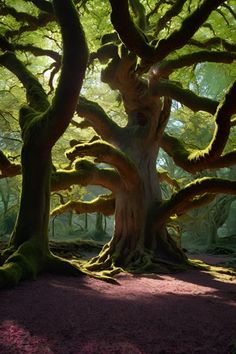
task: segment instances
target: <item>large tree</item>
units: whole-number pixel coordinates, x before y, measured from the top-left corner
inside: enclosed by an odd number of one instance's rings
[[[16,224],[7,249],[1,254],[0,281],[0,287],[14,285],[22,279],[35,277],[39,272],[45,269],[54,271],[58,270],[75,271],[74,267],[68,262],[55,256],[50,252],[48,244],[48,225],[50,205],[51,177],[52,166],[51,151],[53,146],[66,129],[74,112],[84,77],[88,59],[88,50],[83,30],[80,23],[78,15],[71,1],[65,0],[54,0],[53,9],[61,30],[63,45],[63,53],[60,78],[51,104],[46,93],[39,81],[25,66],[15,53],[13,45],[5,37],[1,37],[1,48],[4,52],[0,57],[0,63],[14,74],[22,84],[26,91],[27,105],[21,106],[19,114],[19,123],[22,135],[21,166],[11,163],[2,152],[1,157],[1,165],[2,173],[8,175],[15,174],[20,168],[22,175],[22,186],[20,206]],[[30,15],[18,12],[19,16],[23,16],[22,20],[36,20]],[[1,10],[15,11],[10,7],[5,7],[2,3]],[[75,45],[71,46],[71,37],[75,40]]]
[[[39,15],[33,16],[3,3],[1,13],[12,17],[21,24],[17,31],[6,29],[0,44],[3,51],[0,62],[17,76],[27,90],[28,106],[21,109],[19,122],[22,130],[23,141],[21,166],[13,163],[2,153],[1,162],[2,177],[23,173],[22,199],[18,220],[7,251],[3,255],[2,279],[9,274],[9,267],[24,268],[29,262],[19,258],[19,253],[30,258],[30,262],[42,266],[42,253],[53,269],[51,259],[59,261],[49,253],[47,235],[51,164],[51,148],[63,133],[70,122],[74,111],[76,115],[72,122],[77,127],[92,127],[98,135],[88,142],[81,143],[80,137],[75,136],[66,155],[72,163],[66,170],[53,170],[51,177],[51,190],[63,190],[74,184],[98,184],[110,190],[111,194],[103,195],[89,202],[73,200],[56,208],[52,213],[57,214],[71,209],[79,213],[97,211],[109,215],[115,213],[114,235],[109,243],[105,245],[100,254],[82,267],[84,271],[104,271],[113,274],[121,268],[137,272],[153,271],[166,272],[187,267],[189,263],[186,256],[169,235],[166,226],[171,215],[178,215],[212,200],[217,193],[236,194],[236,181],[209,177],[197,179],[172,195],[169,200],[163,200],[160,185],[161,180],[165,179],[174,184],[166,173],[157,173],[156,162],[160,148],[172,157],[176,164],[193,175],[201,171],[232,166],[236,160],[236,151],[225,152],[226,145],[234,126],[236,84],[232,82],[219,101],[197,94],[204,91],[204,86],[197,92],[193,90],[192,75],[198,64],[208,62],[230,65],[236,60],[235,44],[227,38],[232,37],[235,14],[232,1],[214,0],[165,2],[167,1],[112,0],[105,2],[102,10],[96,2],[84,1],[75,1],[79,11],[83,12],[87,20],[88,30],[96,43],[94,22],[102,16],[110,16],[112,26],[105,20],[99,35],[102,44],[98,49],[93,42],[89,63],[91,67],[96,60],[105,65],[101,73],[101,81],[109,85],[111,91],[119,92],[119,99],[123,104],[126,123],[123,127],[114,121],[112,112],[106,113],[100,104],[83,95],[77,100],[86,66],[86,46],[74,10],[66,16],[70,1],[62,1],[64,14],[60,12],[59,0],[53,2],[64,40],[64,52],[61,75],[53,102],[49,104],[48,99],[37,79],[26,69],[15,53],[30,53],[36,56],[49,56],[53,61],[49,86],[53,91],[53,76],[60,66],[60,55],[55,51],[24,42],[24,34],[32,30],[50,27],[55,17],[51,2],[33,0]],[[203,111],[212,116],[215,126],[210,143],[204,149],[194,149],[165,131],[171,114],[172,99],[189,108],[189,121],[195,112]],[[188,88],[184,88],[179,81],[184,70]],[[220,20],[227,24],[227,28],[220,32]],[[85,119],[78,124],[77,116]],[[99,163],[108,164],[111,168],[105,167]],[[91,19],[87,19],[87,13],[91,14]],[[28,250],[29,244],[34,252]],[[9,253],[16,252],[8,258]],[[98,12],[95,18],[94,9]]]

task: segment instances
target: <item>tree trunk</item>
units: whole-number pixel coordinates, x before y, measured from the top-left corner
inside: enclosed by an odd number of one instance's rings
[[[112,272],[116,272],[115,268],[120,267],[133,272],[141,272],[150,271],[167,272],[179,269],[187,265],[187,258],[167,232],[165,225],[157,226],[156,219],[152,217],[153,211],[153,204],[157,202],[162,204],[162,199],[159,180],[156,171],[156,167],[154,155],[148,156],[147,152],[137,154],[137,149],[133,149],[133,154],[134,160],[140,176],[140,184],[130,190],[123,186],[116,195],[115,222],[114,234],[110,242],[106,244],[100,254],[89,262],[88,269],[98,271],[102,269],[106,269]]]
[[[80,267],[52,254],[49,249],[48,236],[48,228],[50,201],[51,152],[51,150],[47,150],[33,144],[24,144],[22,150],[22,189],[20,207],[15,227],[10,240],[9,247],[1,254],[0,261],[2,265],[0,269],[0,287],[14,286],[22,279],[36,278],[37,274],[44,270],[52,272],[75,274],[81,274]]]
[[[10,241],[10,245],[16,248],[20,246],[24,242],[34,238],[38,245],[44,252],[48,252],[48,227],[50,204],[50,186],[51,164],[51,152],[41,148],[34,148],[34,146],[24,145],[22,149],[21,159],[22,163],[22,187],[20,207],[15,228]]]

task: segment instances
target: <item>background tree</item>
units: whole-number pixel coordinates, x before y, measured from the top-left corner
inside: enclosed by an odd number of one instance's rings
[[[183,214],[188,210],[199,206],[212,200],[217,193],[236,194],[236,181],[214,177],[197,179],[178,190],[167,200],[163,200],[159,181],[167,178],[171,182],[171,176],[156,171],[156,161],[161,148],[184,170],[193,175],[206,170],[225,167],[235,164],[236,151],[228,151],[227,142],[234,134],[234,119],[236,86],[231,78],[221,97],[213,98],[206,92],[207,82],[201,81],[203,63],[215,63],[224,67],[233,63],[236,57],[234,42],[228,40],[234,33],[233,22],[235,11],[232,1],[209,0],[199,1],[182,0],[171,3],[163,1],[109,0],[101,10],[100,3],[75,1],[85,24],[92,53],[89,62],[91,72],[86,81],[79,102],[75,106],[76,96],[85,70],[83,61],[77,57],[73,62],[79,75],[77,84],[76,75],[72,69],[64,81],[60,80],[58,87],[64,90],[65,97],[59,102],[58,88],[50,110],[48,100],[53,93],[61,58],[57,33],[53,27],[54,14],[50,2],[33,0],[36,6],[30,16],[31,2],[28,9],[12,7],[5,2],[1,7],[1,13],[12,18],[5,20],[4,37],[0,43],[3,51],[20,52],[31,56],[50,56],[50,63],[43,61],[48,69],[48,81],[49,95],[45,95],[39,106],[37,99],[35,110],[55,113],[53,109],[55,102],[64,107],[56,112],[60,118],[51,118],[46,139],[44,134],[38,135],[46,140],[47,154],[69,123],[75,107],[77,111],[72,122],[78,128],[91,126],[97,134],[82,140],[76,136],[70,140],[71,149],[66,153],[70,162],[67,168],[53,169],[51,181],[51,190],[57,191],[68,188],[74,184],[87,185],[92,184],[101,185],[112,192],[90,201],[73,200],[55,209],[52,216],[70,210],[78,212],[100,212],[106,215],[115,214],[115,225],[113,239],[105,246],[100,254],[85,265],[84,270],[105,271],[112,275],[121,267],[135,272],[150,271],[166,272],[187,267],[189,263],[185,255],[168,234],[166,226],[171,216]],[[208,122],[210,118],[214,124],[210,140],[203,147],[195,148],[167,133],[167,125],[181,105],[188,107],[188,121],[202,119]],[[1,166],[2,174],[9,175],[20,173],[20,165],[12,164],[3,153]],[[101,96],[100,86],[97,82],[98,72],[101,68],[97,60],[102,64],[101,79],[114,103],[111,107],[108,97]],[[25,145],[23,130],[22,166],[24,195],[24,173],[29,174],[29,180],[38,180],[24,166],[23,151],[31,151]],[[33,30],[32,38],[42,32],[47,40],[39,46],[34,46],[28,33]],[[22,207],[20,212],[25,220],[33,201]],[[41,175],[39,185],[43,180],[42,172],[48,170],[37,164],[36,175]],[[48,208],[43,207],[39,197],[37,219],[44,209],[48,216]],[[41,229],[38,235],[46,234],[46,222],[38,221]],[[21,234],[27,235],[28,223],[21,223]],[[88,86],[100,89],[91,99]],[[6,53],[2,55],[1,64],[9,67],[9,60],[5,61]],[[17,231],[12,238],[11,244],[17,243]],[[68,53],[76,49],[71,43],[72,31]],[[47,238],[38,237],[42,241],[47,249]],[[32,114],[32,110],[26,109],[21,112]],[[227,26],[221,26],[221,21],[227,22]],[[232,79],[235,68],[231,65]],[[45,80],[45,75],[41,75],[41,81]],[[68,100],[74,99],[70,107]],[[50,30],[50,37],[44,33]],[[100,31],[96,38],[93,33]],[[24,123],[19,122],[24,131]],[[117,107],[122,103],[123,110]],[[20,67],[21,74],[26,72]],[[28,96],[32,92],[28,87]],[[35,156],[28,166],[35,161]],[[34,122],[45,122],[41,119]],[[188,126],[184,123],[183,130]],[[4,260],[8,266],[9,260]]]

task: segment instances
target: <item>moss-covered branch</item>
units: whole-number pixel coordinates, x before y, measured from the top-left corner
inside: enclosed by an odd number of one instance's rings
[[[88,60],[88,50],[84,32],[80,23],[77,11],[71,1],[61,0],[55,0],[53,2],[56,15],[61,28],[63,44],[63,49],[62,68],[60,77],[51,108],[49,121],[50,137],[50,142],[52,146],[55,143],[65,130],[70,122],[76,108],[86,69]]]
[[[118,33],[122,41],[128,49],[137,55],[142,58],[152,58],[155,53],[155,49],[149,45],[145,37],[140,28],[137,27],[133,21],[131,16],[129,12],[128,0],[110,0],[112,10],[111,15],[111,21],[115,29]]]
[[[214,198],[210,194],[220,194],[218,193],[231,194],[236,195],[236,181],[234,181],[212,177],[206,177],[204,178],[195,180],[195,181],[190,183],[185,187],[177,192],[178,193],[173,194],[170,200],[166,201],[161,207],[157,206],[158,214],[159,219],[164,222],[171,216],[175,214],[179,214],[183,213],[192,208],[200,207],[202,203],[209,202]]]
[[[173,51],[183,47],[191,38],[197,31],[200,27],[207,19],[212,12],[219,6],[224,3],[224,0],[217,0],[213,1],[209,0],[205,0],[200,3],[196,10],[192,12],[189,16],[184,19],[179,29],[174,31],[168,38],[160,40],[157,45],[155,49],[155,61],[159,61],[166,57],[169,53]]]
[[[121,182],[118,174],[115,170],[107,168],[99,168],[92,162],[85,159],[80,159],[75,161],[74,165],[74,169],[70,170],[59,170],[53,173],[51,179],[51,191],[57,191],[70,188],[73,185],[81,185],[85,186],[90,185],[100,185],[111,190],[114,194],[120,187]]]
[[[120,136],[122,130],[116,123],[111,120],[103,109],[100,105],[83,97],[80,97],[79,102],[76,109],[77,114],[81,117],[85,118],[90,124],[101,138],[111,143],[116,141]]]
[[[190,173],[194,173],[199,172],[205,169],[215,169],[228,167],[232,166],[236,164],[236,150],[234,150],[221,156],[214,160],[202,161],[198,163],[195,161],[193,164],[189,157],[191,154],[192,150],[185,147],[185,146],[181,141],[174,137],[164,133],[160,144],[163,149],[169,156],[173,158],[174,161],[177,165]]]
[[[154,72],[150,80],[150,84],[149,89],[152,94],[158,96],[168,96],[174,99],[188,107],[193,111],[196,112],[201,110],[214,114],[216,110],[219,103],[218,102],[208,98],[199,96],[190,90],[181,88],[181,87],[174,83],[170,82],[166,80],[159,80],[158,69],[156,70],[154,67]]]
[[[155,68],[159,76],[164,77],[168,77],[175,69],[179,69],[186,66],[190,66],[202,62],[214,62],[230,64],[236,60],[236,53],[232,52],[222,51],[213,51],[203,50],[205,51],[200,51],[193,53],[180,56],[177,58],[163,61]]]
[[[189,158],[192,162],[201,163],[201,160],[207,162],[207,160],[214,160],[219,157],[222,153],[228,140],[229,135],[231,126],[231,117],[236,111],[235,99],[236,95],[236,80],[229,89],[226,94],[224,99],[218,107],[215,116],[215,129],[214,134],[212,140],[206,149],[200,152],[192,152]]]
[[[107,216],[112,215],[114,214],[115,208],[115,199],[111,196],[113,195],[102,195],[90,201],[70,201],[57,207],[51,211],[51,216],[55,216],[69,211],[73,211],[78,214],[88,213],[99,212]]]
[[[25,66],[17,57],[13,52],[8,51],[1,55],[0,56],[0,65],[4,66],[14,74],[16,75],[26,89],[27,101],[28,105],[35,110],[39,112],[43,112],[48,109],[49,105],[48,99],[46,94],[42,86],[37,79]]]
[[[72,161],[78,156],[93,156],[96,158],[95,162],[104,162],[110,164],[115,167],[118,171],[124,183],[126,184],[127,188],[132,188],[138,184],[140,180],[139,181],[139,176],[135,165],[131,162],[127,156],[113,146],[109,144],[102,141],[96,141],[92,143],[75,145],[73,148],[67,151],[66,156]]]
[[[208,0],[202,1],[198,7],[187,17],[183,21],[181,27],[173,32],[168,38],[160,40],[155,48],[148,44],[146,38],[140,30],[133,22],[129,12],[128,0],[122,0],[118,1],[114,0],[110,0],[111,8],[112,6],[111,20],[114,27],[119,34],[121,39],[128,49],[143,59],[150,63],[154,63],[163,59],[170,53],[177,49],[182,48],[187,43],[200,27],[207,19],[213,10],[214,11],[219,6],[224,3],[224,0],[214,0],[216,1]],[[177,2],[181,4],[181,1]]]
[[[236,111],[235,101],[236,91],[236,82],[234,82],[229,89],[220,105],[218,107],[215,116],[215,129],[212,140],[206,148],[202,150],[191,150],[185,147],[184,144],[177,139],[167,134],[162,135],[161,147],[170,155],[179,166],[190,172],[194,172],[202,170],[206,168],[210,168],[214,166],[214,161],[218,160],[220,157],[228,140],[231,126],[231,117]],[[228,153],[227,155],[221,158],[221,163],[226,162],[226,160],[230,161]],[[230,154],[231,162],[234,157],[234,152]]]

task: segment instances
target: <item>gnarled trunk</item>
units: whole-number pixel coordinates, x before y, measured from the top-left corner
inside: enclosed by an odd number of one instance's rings
[[[151,149],[149,154],[145,149],[136,146],[132,147],[132,151],[129,146],[129,155],[137,168],[140,179],[139,185],[129,188],[124,183],[116,195],[115,221],[113,238],[103,249],[100,254],[89,262],[88,269],[93,270],[97,270],[106,269],[112,272],[117,266],[133,272],[153,271],[164,272],[168,272],[186,266],[187,262],[187,258],[169,235],[165,226],[160,222],[159,226],[156,218],[153,218],[153,205],[159,204],[162,205],[162,199],[159,180],[156,170],[156,154],[158,149]]]

